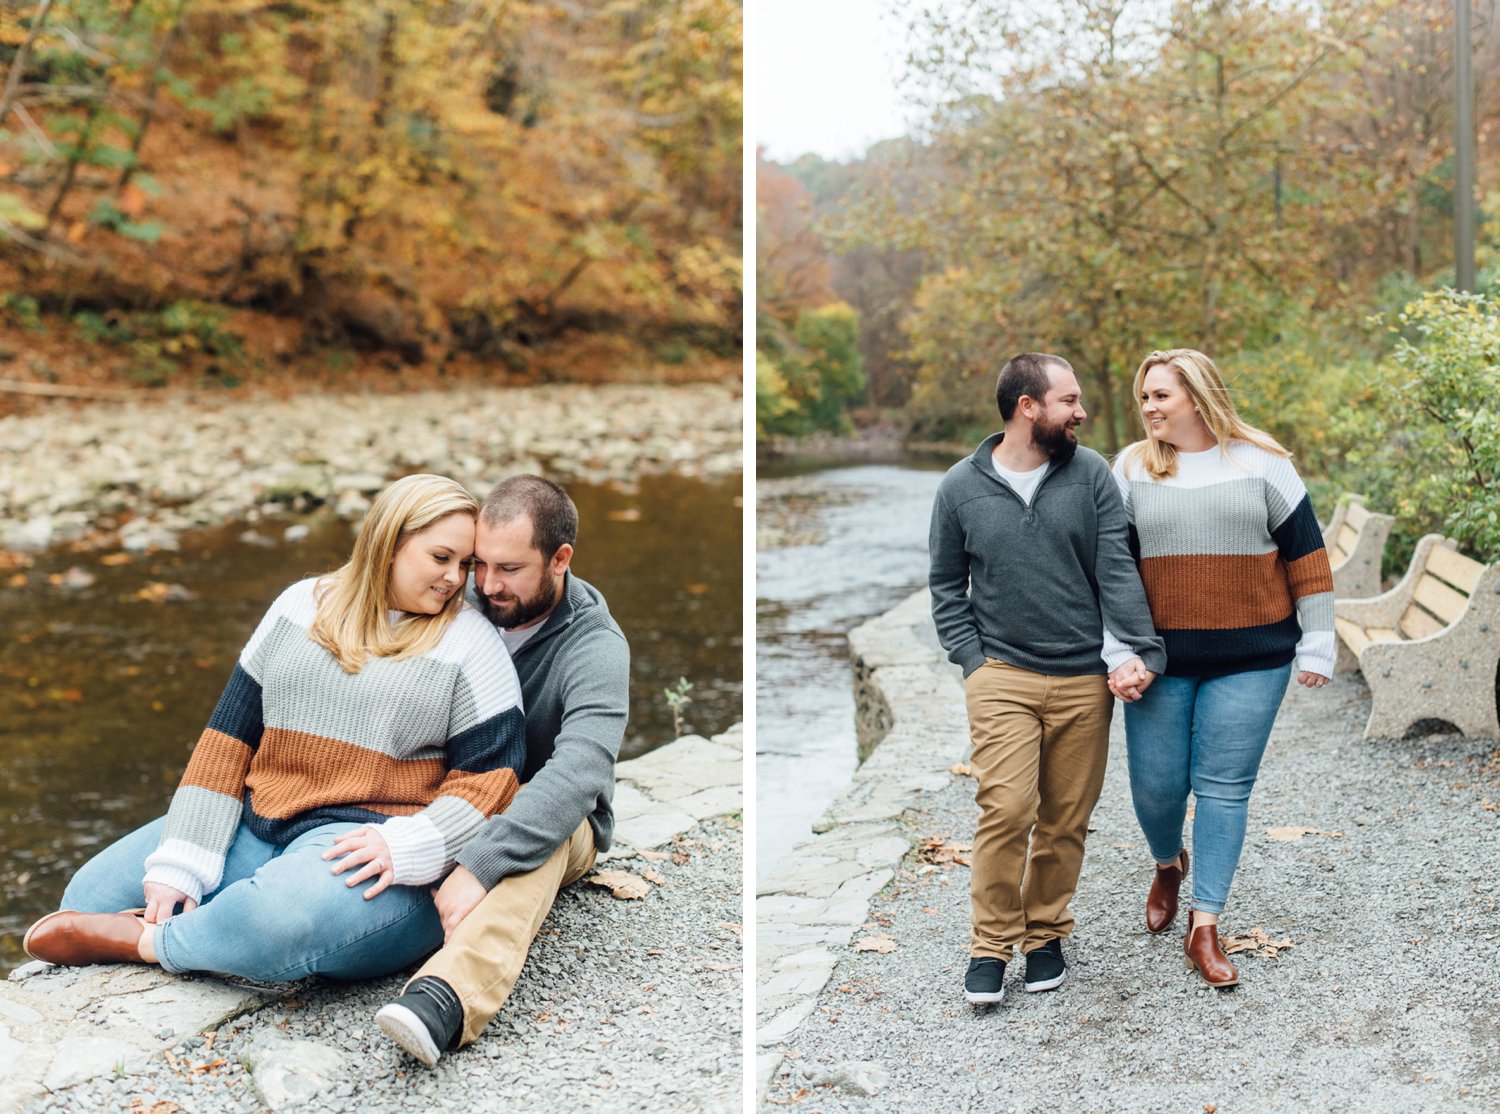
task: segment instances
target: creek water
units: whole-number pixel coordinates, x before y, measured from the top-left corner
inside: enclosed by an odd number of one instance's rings
[[[913,459],[892,463],[800,468],[794,464],[762,467],[757,474],[756,681],[757,872],[761,878],[810,831],[810,825],[848,784],[858,762],[848,631],[888,609],[926,583],[927,537],[932,500],[948,461]]]
[[[240,651],[265,609],[286,584],[342,565],[352,545],[352,526],[331,516],[308,518],[308,536],[292,543],[280,540],[291,519],[229,525],[183,538],[181,550],[105,564],[106,554],[46,554],[30,568],[0,573],[0,848],[0,973],[25,959],[19,943],[27,924],[56,906],[70,873],[108,842],[162,813]],[[632,648],[631,714],[621,758],[635,757],[673,739],[675,721],[663,691],[685,677],[692,685],[682,730],[710,736],[742,718],[742,478],[707,481],[668,476],[644,479],[632,490],[569,484],[582,523],[573,568],[605,595]]]

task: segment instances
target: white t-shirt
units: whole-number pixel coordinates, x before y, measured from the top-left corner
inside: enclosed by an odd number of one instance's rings
[[[544,622],[537,622],[530,626],[514,630],[499,628],[499,632],[507,650],[512,655],[544,626]]]
[[[1049,469],[1049,461],[1027,471],[1014,471],[1002,466],[992,452],[992,464],[997,474],[1009,484],[1025,504],[1029,507],[1037,487]]]

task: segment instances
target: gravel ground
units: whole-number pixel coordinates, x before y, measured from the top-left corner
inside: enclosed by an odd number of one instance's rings
[[[825,1112],[898,1110],[1247,1112],[1500,1110],[1500,811],[1500,748],[1452,734],[1366,744],[1360,738],[1370,698],[1356,678],[1317,693],[1293,687],[1287,697],[1251,803],[1247,841],[1222,929],[1227,936],[1260,927],[1274,941],[1292,941],[1273,958],[1236,956],[1242,985],[1226,992],[1205,988],[1181,957],[1182,927],[1153,938],[1142,925],[1150,862],[1129,803],[1120,712],[1116,711],[1109,772],[1074,905],[1079,926],[1066,946],[1069,980],[1054,993],[1025,994],[1021,963],[1010,965],[1004,1003],[975,1009],[961,997],[969,926],[968,869],[907,858],[896,880],[872,901],[871,922],[855,939],[889,936],[897,945],[889,953],[847,951],[768,1089],[769,1103]],[[970,779],[957,776],[926,808],[905,818],[914,843],[938,835],[969,844],[975,816]],[[1268,829],[1289,826],[1315,830],[1294,841],[1271,840]]]
[[[202,1034],[189,1037],[139,1075],[107,1076],[59,1091],[26,1109],[29,1114],[111,1110],[148,1114],[238,1114],[267,1108],[242,1060],[270,1040],[304,1040],[336,1051],[342,1061],[334,1083],[295,1109],[308,1111],[565,1110],[696,1112],[739,1110],[741,1099],[741,954],[742,832],[738,819],[720,819],[701,825],[664,850],[678,852],[673,859],[612,861],[605,869],[654,870],[664,881],[643,900],[618,901],[599,887],[581,884],[565,889],[545,924],[510,1001],[478,1041],[427,1070],[385,1038],[373,1021],[373,1012],[400,989],[402,976],[361,984],[307,983],[282,1002],[224,1025],[209,1044]]]

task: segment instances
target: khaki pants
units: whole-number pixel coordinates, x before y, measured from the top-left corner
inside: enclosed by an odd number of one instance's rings
[[[539,868],[503,878],[451,933],[443,946],[413,977],[436,976],[452,986],[463,1005],[465,1017],[459,1043],[464,1046],[474,1041],[509,998],[531,945],[562,887],[579,879],[592,868],[596,855],[591,827],[586,820]]]
[[[973,747],[971,763],[980,813],[974,840],[971,877],[972,923],[971,955],[1010,960],[1016,947],[1024,954],[1053,938],[1067,938],[1075,923],[1069,907],[1081,867],[1088,821],[1102,788],[1108,753],[1108,734],[1113,702],[1104,676],[1055,677],[1038,674],[992,659],[966,679],[966,699]]]

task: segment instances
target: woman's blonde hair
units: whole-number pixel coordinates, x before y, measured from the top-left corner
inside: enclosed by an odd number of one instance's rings
[[[1248,424],[1239,416],[1231,395],[1213,361],[1206,355],[1196,350],[1184,348],[1154,351],[1145,358],[1134,376],[1132,395],[1146,435],[1144,440],[1128,447],[1125,453],[1142,461],[1151,479],[1158,480],[1175,475],[1177,468],[1177,449],[1151,436],[1150,427],[1141,407],[1144,379],[1151,369],[1164,365],[1176,372],[1190,400],[1222,449],[1230,440],[1244,441],[1281,456],[1289,458],[1292,454],[1267,433]]]
[[[434,647],[464,605],[463,591],[454,592],[437,614],[407,614],[393,624],[388,618],[390,570],[393,559],[414,534],[453,514],[464,514],[476,519],[480,504],[471,492],[452,479],[430,474],[415,474],[397,480],[378,494],[365,518],[348,562],[318,584],[316,615],[310,631],[313,640],[328,650],[347,673],[357,673],[371,656],[398,659],[422,655]]]

